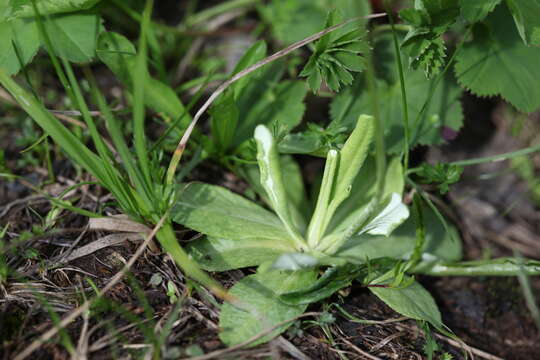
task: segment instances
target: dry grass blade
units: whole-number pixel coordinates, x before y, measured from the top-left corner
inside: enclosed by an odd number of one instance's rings
[[[250,66],[234,75],[234,76],[224,82],[216,89],[199,109],[193,118],[190,124],[184,133],[174,152],[173,157],[169,166],[167,179],[171,181],[184,150],[194,128],[200,118],[221,93],[223,93],[230,85],[254,71],[304,46],[317,40],[325,35],[350,23],[363,19],[372,19],[386,16],[386,13],[378,13],[362,17],[356,17],[323,30],[291,45]]]
[[[119,232],[125,232],[136,233],[149,234],[151,231],[151,229],[144,225],[128,219],[129,218],[121,216],[123,217],[113,217],[93,218],[89,219],[89,223],[88,224],[89,230],[99,230]]]
[[[160,219],[160,220],[153,229],[126,264],[93,299],[85,301],[81,306],[74,310],[62,319],[58,325],[50,329],[41,335],[38,339],[33,342],[14,358],[14,360],[22,360],[29,356],[45,342],[55,336],[59,331],[86,311],[87,311],[94,300],[102,296],[118,283],[135,262],[143,253],[146,248],[158,231],[162,226],[168,215],[168,213]]]

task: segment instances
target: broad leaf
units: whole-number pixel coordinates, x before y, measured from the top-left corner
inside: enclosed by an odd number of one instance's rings
[[[296,252],[294,253],[286,253],[279,256],[272,264],[273,269],[281,270],[285,270],[296,271],[309,268],[313,268],[319,264],[319,260],[315,257],[306,253],[300,253]]]
[[[461,11],[461,15],[468,21],[472,23],[481,21],[503,0],[460,0]]]
[[[489,96],[500,95],[522,112],[532,112],[540,107],[540,67],[537,62],[540,57],[540,48],[527,46],[523,44],[516,29],[510,21],[508,11],[502,6],[496,9],[487,19],[485,27],[478,26],[474,34],[474,41],[465,44],[462,50],[457,56],[455,70],[458,80],[462,85],[478,96]]]
[[[256,274],[245,277],[230,290],[231,295],[241,300],[243,310],[229,303],[223,304],[221,311],[219,324],[221,329],[220,338],[225,344],[230,346],[243,342],[281,322],[291,319],[303,313],[308,305],[289,305],[279,300],[281,294],[302,289],[311,285],[316,279],[316,271],[302,271],[292,272],[271,270],[263,271],[259,270]],[[281,327],[269,334],[250,344],[252,346],[265,342],[276,336],[288,328],[292,322]]]
[[[535,46],[540,46],[540,0],[505,0],[514,18],[519,33],[525,44]]]
[[[212,136],[219,151],[222,153],[226,151],[233,140],[239,117],[239,111],[234,100],[234,94],[232,90],[228,90],[213,105],[209,112],[212,117],[211,120]]]
[[[21,68],[20,59],[23,66],[30,62],[37,52],[40,46],[40,39],[38,30],[36,24],[33,20],[14,20],[10,21],[0,22],[0,34],[2,34],[2,39],[0,42],[0,67],[4,69],[9,75],[16,74]],[[16,50],[14,46],[19,50],[20,60],[19,59]]]
[[[205,184],[195,183],[186,186],[181,193],[171,212],[172,219],[176,222],[210,236],[227,239],[252,240],[262,239],[282,241],[290,238],[281,222],[275,215],[256,204],[222,187]]]
[[[432,325],[439,330],[444,328],[439,310],[434,300],[428,291],[423,288],[419,283],[415,281],[410,285],[404,288],[369,287],[370,291],[372,292],[395,311],[410,318],[429,322]]]
[[[193,242],[186,248],[189,253],[203,269],[210,271],[222,271],[259,265],[266,262],[272,262],[282,254],[295,251],[295,248],[285,239],[251,238],[242,238],[236,237],[232,239],[228,239],[208,236]]]

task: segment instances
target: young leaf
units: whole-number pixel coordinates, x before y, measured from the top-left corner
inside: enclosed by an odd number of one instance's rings
[[[228,346],[234,345],[247,340],[267,329],[283,321],[292,319],[305,311],[307,305],[289,305],[278,300],[281,294],[302,289],[311,285],[316,279],[316,271],[298,271],[294,272],[270,270],[264,271],[259,270],[256,274],[245,277],[232,288],[229,293],[242,301],[242,309],[229,303],[222,304],[219,324],[221,329],[220,338]],[[250,344],[252,346],[268,341],[284,331],[293,323],[291,322]]]
[[[194,183],[186,186],[181,193],[171,212],[171,216],[174,221],[205,234],[213,237],[229,239],[249,239],[255,241],[259,239],[273,240],[278,242],[286,240],[291,241],[290,237],[280,221],[275,215],[252,202],[222,187],[205,184]]]
[[[511,21],[507,10],[501,5],[487,18],[485,27],[479,25],[474,33],[474,41],[465,44],[461,52],[457,55],[455,70],[458,81],[465,87],[478,96],[489,96],[500,95],[521,111],[529,113],[534,111],[540,107],[540,67],[537,62],[540,57],[540,47],[529,47],[524,45]]]
[[[419,283],[415,281],[410,285],[404,288],[369,287],[370,291],[372,292],[395,311],[401,314],[414,319],[428,322],[437,329],[444,330],[445,326],[442,322],[441,315],[437,306],[434,300],[428,291],[423,288]]]
[[[259,125],[255,130],[254,137],[257,143],[257,158],[260,170],[261,178],[261,184],[264,188],[271,204],[274,210],[278,215],[290,236],[300,248],[304,248],[304,241],[295,226],[291,215],[287,196],[283,182],[280,164],[276,146],[272,134],[265,125]]]

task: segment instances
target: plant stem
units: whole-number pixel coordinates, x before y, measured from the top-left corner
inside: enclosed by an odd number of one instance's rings
[[[501,258],[497,259],[484,261],[474,261],[455,263],[438,263],[432,264],[428,263],[420,264],[413,272],[435,276],[518,276],[519,274],[534,275],[540,275],[540,261],[530,260],[521,262],[514,258]]]

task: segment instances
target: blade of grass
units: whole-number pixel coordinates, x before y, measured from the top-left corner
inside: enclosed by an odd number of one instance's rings
[[[145,119],[144,94],[144,85],[147,80],[147,36],[153,4],[153,0],[147,0],[143,13],[139,42],[139,47],[136,60],[135,72],[133,81],[134,85],[133,123],[134,141],[135,150],[147,187],[150,187],[151,181],[149,159],[146,144],[146,139],[144,123]]]

